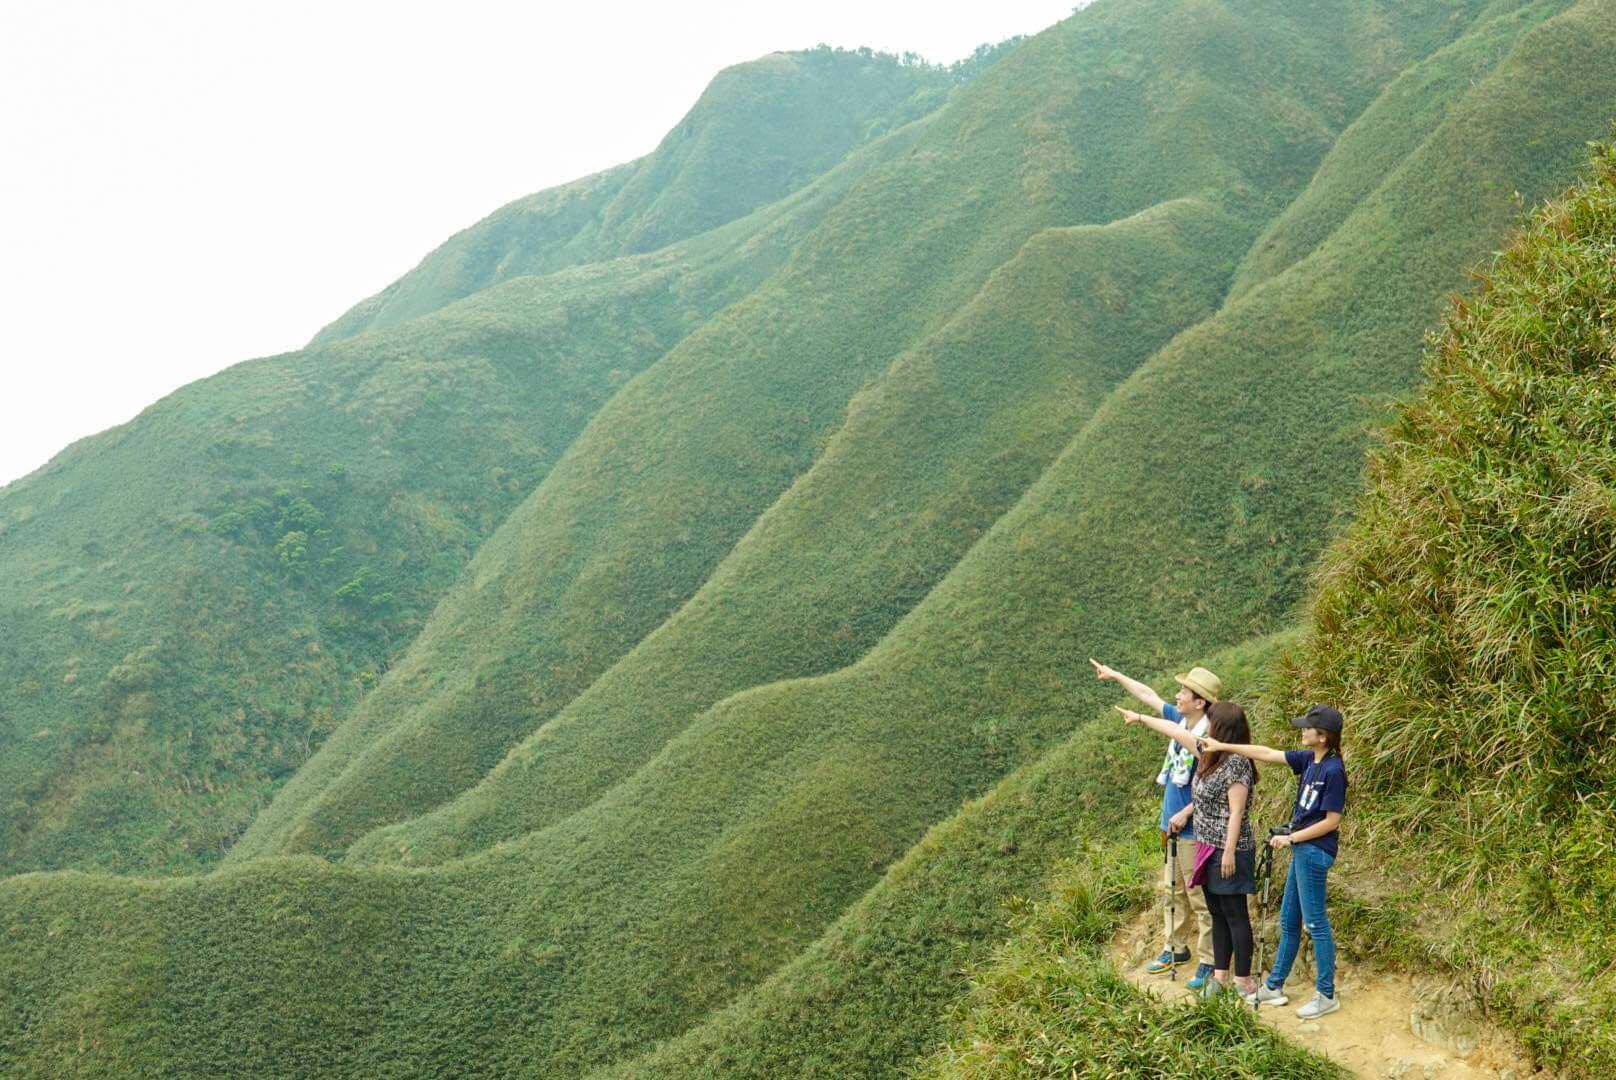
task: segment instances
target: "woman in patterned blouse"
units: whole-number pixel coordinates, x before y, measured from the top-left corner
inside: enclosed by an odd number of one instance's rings
[[[1205,869],[1201,881],[1213,927],[1214,971],[1202,994],[1211,997],[1229,988],[1231,966],[1242,994],[1255,992],[1256,984],[1251,972],[1253,937],[1246,897],[1255,891],[1255,839],[1245,812],[1258,777],[1254,763],[1244,757],[1221,750],[1198,754],[1190,805],[1170,819],[1170,828],[1176,833],[1194,819],[1197,839],[1196,865]],[[1244,743],[1249,737],[1249,725],[1243,708],[1227,701],[1215,703],[1208,712],[1211,738],[1221,743]],[[1196,751],[1196,736],[1177,725],[1126,709],[1119,709],[1127,723],[1140,723]]]

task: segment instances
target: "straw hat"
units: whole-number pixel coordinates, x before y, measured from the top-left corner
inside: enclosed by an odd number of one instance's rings
[[[1205,667],[1193,667],[1187,674],[1176,675],[1174,680],[1207,702],[1216,702],[1221,699],[1222,691],[1221,679]]]

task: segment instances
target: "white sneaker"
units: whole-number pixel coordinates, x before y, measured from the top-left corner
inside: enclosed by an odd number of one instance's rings
[[[1249,1004],[1256,1007],[1267,1004],[1278,1005],[1284,1005],[1288,1003],[1288,997],[1282,989],[1271,989],[1263,979],[1254,992],[1244,995],[1244,1000]]]
[[[1316,992],[1313,998],[1297,1010],[1297,1017],[1302,1020],[1312,1020],[1340,1009],[1339,997],[1327,997],[1320,992]]]

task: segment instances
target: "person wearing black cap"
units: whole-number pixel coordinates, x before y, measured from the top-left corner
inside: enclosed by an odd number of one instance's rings
[[[1339,824],[1345,809],[1348,780],[1340,752],[1342,715],[1330,706],[1314,705],[1291,725],[1300,729],[1301,750],[1281,751],[1263,746],[1220,743],[1214,739],[1203,739],[1203,752],[1226,751],[1259,761],[1288,765],[1300,778],[1289,834],[1272,836],[1270,843],[1276,848],[1291,847],[1292,857],[1280,913],[1279,937],[1274,964],[1268,976],[1247,999],[1253,1005],[1288,1003],[1283,987],[1297,953],[1304,922],[1314,943],[1316,975],[1314,997],[1297,1011],[1298,1017],[1308,1021],[1339,1009],[1334,984],[1336,950],[1326,910],[1326,877],[1337,856]]]

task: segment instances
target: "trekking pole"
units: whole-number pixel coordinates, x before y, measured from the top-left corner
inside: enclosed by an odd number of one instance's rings
[[[1176,896],[1179,884],[1179,865],[1177,853],[1178,835],[1172,831],[1169,835],[1169,888],[1172,922],[1176,926]],[[1167,945],[1169,955],[1170,981],[1176,982],[1176,949],[1173,943],[1170,929]]]
[[[1266,953],[1266,919],[1272,903],[1273,849],[1271,843],[1264,843],[1257,867],[1257,913],[1255,971],[1259,978],[1266,979],[1263,970]],[[1268,834],[1270,841],[1279,830],[1271,828]],[[1260,1003],[1254,1003],[1254,1010],[1260,1009]]]
[[[1162,836],[1163,864],[1163,884],[1169,889],[1169,910],[1163,913],[1164,919],[1164,939],[1170,949],[1174,922],[1176,917],[1176,898],[1172,889],[1172,875],[1170,850],[1169,845],[1169,834],[1164,832]]]

